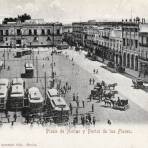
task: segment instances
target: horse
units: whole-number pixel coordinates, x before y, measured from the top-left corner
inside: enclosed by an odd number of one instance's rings
[[[110,108],[112,104],[111,100],[106,99],[104,100],[105,106],[108,106],[109,104]]]
[[[112,92],[106,93],[104,91],[103,97],[106,98],[111,99],[112,98],[114,94],[110,93]]]
[[[117,85],[117,83],[112,83],[114,84],[109,84],[108,87],[110,90],[112,87],[113,91]]]

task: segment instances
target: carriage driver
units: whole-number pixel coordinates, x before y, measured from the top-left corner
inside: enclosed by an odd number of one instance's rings
[[[117,104],[120,105],[121,103],[121,101],[119,97],[118,96]]]

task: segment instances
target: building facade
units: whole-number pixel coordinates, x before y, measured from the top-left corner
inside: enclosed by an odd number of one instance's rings
[[[16,23],[1,24],[0,27],[0,47],[38,47],[43,46],[41,47],[55,46],[61,43],[62,39],[62,24],[60,23],[36,23],[24,22],[26,23],[14,22]]]
[[[148,24],[144,23],[146,24],[140,24],[139,40],[139,46],[140,50],[139,55],[139,76],[144,77],[148,77]]]
[[[126,22],[124,23],[123,24],[122,28],[123,48],[123,66],[126,68],[136,71],[138,71],[139,65],[138,67],[139,49],[139,23],[131,22]]]
[[[122,57],[122,46],[123,48],[122,43],[123,45],[122,38],[122,28],[120,27],[116,27],[118,28],[114,28],[110,31],[109,40],[109,45],[110,43],[109,48],[114,54],[114,56],[113,54],[114,60],[115,66],[120,65],[121,67],[122,63],[122,60],[123,62]]]
[[[68,25],[63,25],[62,34],[63,38],[62,36],[63,40],[64,42],[65,40],[68,44],[72,45],[72,34],[73,30],[72,29],[72,25],[70,24],[66,24]]]

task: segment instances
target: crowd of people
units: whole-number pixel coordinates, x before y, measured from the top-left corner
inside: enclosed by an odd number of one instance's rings
[[[73,125],[75,126],[77,124],[80,124],[84,126],[87,125],[94,125],[94,127],[96,123],[96,119],[95,116],[91,116],[91,114],[89,113],[85,115],[82,115],[80,119],[80,123],[79,123],[78,116],[73,117]]]

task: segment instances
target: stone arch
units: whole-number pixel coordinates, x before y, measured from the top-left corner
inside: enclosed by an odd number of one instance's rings
[[[127,68],[130,68],[130,54],[128,52],[127,57]]]
[[[116,61],[115,59],[116,64],[118,64],[118,55],[117,54],[115,55],[116,59],[115,57]]]
[[[132,53],[131,58],[131,69],[134,69],[134,55]]]
[[[123,58],[123,66],[126,66],[126,53],[124,51]]]
[[[138,56],[135,56],[135,71],[138,71]]]
[[[122,56],[120,55],[119,57],[120,61],[119,59],[119,63],[121,66],[123,61],[122,60]]]

